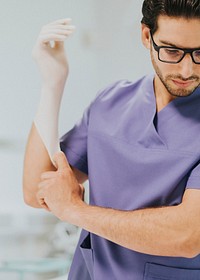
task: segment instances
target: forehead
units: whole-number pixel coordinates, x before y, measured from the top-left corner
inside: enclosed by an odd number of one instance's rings
[[[180,18],[177,17],[159,16],[158,21],[158,28],[156,32],[155,31],[155,36],[161,41],[167,41],[177,46],[189,48],[199,48],[200,46],[200,19],[188,19],[180,17]]]

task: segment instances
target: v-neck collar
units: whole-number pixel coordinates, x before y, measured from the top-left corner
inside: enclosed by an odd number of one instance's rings
[[[153,90],[151,96],[152,96],[153,106],[155,109],[155,114],[157,115],[158,123],[160,124],[170,119],[176,114],[182,113],[181,112],[182,110],[187,109],[187,107],[192,100],[195,99],[198,93],[198,87],[191,95],[184,97],[178,97],[169,102],[163,109],[158,112],[156,110],[156,98],[154,90],[154,77],[153,75],[152,84]]]
[[[154,91],[154,75],[148,75],[144,81],[141,87],[141,93],[142,106],[143,110],[142,110],[145,120],[145,124],[144,130],[142,134],[139,139],[139,143],[148,148],[161,148],[168,149],[167,144],[164,139],[160,136],[159,131],[163,126],[165,122],[171,119],[174,115],[182,113],[189,106],[191,106],[187,104],[194,100],[199,92],[197,89],[190,96],[184,97],[179,97],[175,99],[170,102],[161,110],[157,113],[156,106],[156,99]],[[156,126],[154,121],[157,117]]]
[[[150,75],[148,76],[147,76],[143,83],[141,87],[141,97],[142,103],[141,105],[143,110],[142,110],[145,120],[145,125],[144,130],[138,141],[138,143],[142,145],[147,148],[167,148],[166,144],[160,136],[154,124],[154,119],[156,116],[156,102],[154,92],[154,84],[153,86],[154,75]]]

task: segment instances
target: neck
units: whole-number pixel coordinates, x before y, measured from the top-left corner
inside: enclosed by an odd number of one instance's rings
[[[156,75],[154,79],[154,89],[156,102],[156,106],[157,112],[161,111],[164,107],[168,105],[171,101],[175,99],[176,97],[171,95],[167,90],[166,88],[161,81],[157,75]]]

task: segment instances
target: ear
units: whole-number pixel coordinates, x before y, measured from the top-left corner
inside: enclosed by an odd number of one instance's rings
[[[150,30],[148,26],[142,23],[141,26],[141,36],[143,44],[147,49],[150,49]]]

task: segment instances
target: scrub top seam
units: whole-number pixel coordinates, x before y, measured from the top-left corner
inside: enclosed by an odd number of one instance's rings
[[[69,150],[78,157],[80,161],[81,161],[85,164],[87,164],[87,161],[84,159],[82,159],[84,158],[75,152],[67,145],[63,142],[62,143],[62,144],[65,148]]]
[[[164,152],[168,151],[169,152],[178,153],[187,156],[192,156],[196,155],[196,153],[188,152],[186,151],[168,148],[168,147],[164,149],[153,148],[149,147],[151,148],[140,147],[142,146],[138,144],[131,143],[122,138],[120,138],[107,134],[93,130],[89,129],[88,132],[88,136],[94,137],[97,138],[102,137],[100,138],[105,138],[107,137],[113,139],[118,142],[122,142],[127,144],[137,149],[145,150],[148,151],[152,150],[156,152]]]

